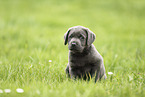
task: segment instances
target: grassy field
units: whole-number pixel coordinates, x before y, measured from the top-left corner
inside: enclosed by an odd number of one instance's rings
[[[0,97],[145,97],[145,0],[0,0],[0,89],[4,93],[0,93]],[[96,35],[96,39],[94,43],[95,46],[102,56],[103,56],[106,70],[107,78],[105,81],[98,82],[95,84],[93,78],[90,82],[86,82],[82,80],[78,80],[74,81],[67,78],[65,74],[65,68],[67,64],[68,60],[68,51],[67,46],[64,46],[63,36],[69,27],[75,26],[80,25],[90,28]],[[21,87],[24,91],[24,93],[17,93],[16,89]],[[4,90],[7,89],[11,89],[11,93],[5,93]],[[108,72],[113,72],[113,75],[108,75]]]

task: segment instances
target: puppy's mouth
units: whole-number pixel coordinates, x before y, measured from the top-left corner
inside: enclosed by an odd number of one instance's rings
[[[75,47],[69,47],[69,50],[73,52],[82,52],[81,48]]]

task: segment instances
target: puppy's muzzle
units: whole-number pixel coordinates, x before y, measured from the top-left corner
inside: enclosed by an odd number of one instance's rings
[[[76,42],[72,42],[71,45],[72,47],[76,47],[77,43]]]
[[[76,41],[72,41],[70,44],[70,50],[77,50],[78,48],[78,43]]]

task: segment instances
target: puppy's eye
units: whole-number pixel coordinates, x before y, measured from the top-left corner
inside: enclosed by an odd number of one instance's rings
[[[83,36],[79,36],[80,39],[84,39],[84,37]]]
[[[73,36],[74,35],[70,35],[69,38],[72,38]]]

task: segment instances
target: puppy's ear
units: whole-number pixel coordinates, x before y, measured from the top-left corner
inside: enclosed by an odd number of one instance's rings
[[[86,41],[86,45],[89,46],[94,42],[96,36],[95,35],[92,31],[87,28],[84,27],[83,31],[84,30],[86,32],[87,36]]]
[[[71,30],[72,29],[68,29],[68,30],[64,35],[64,45],[66,45],[68,41],[68,37],[69,33]]]

